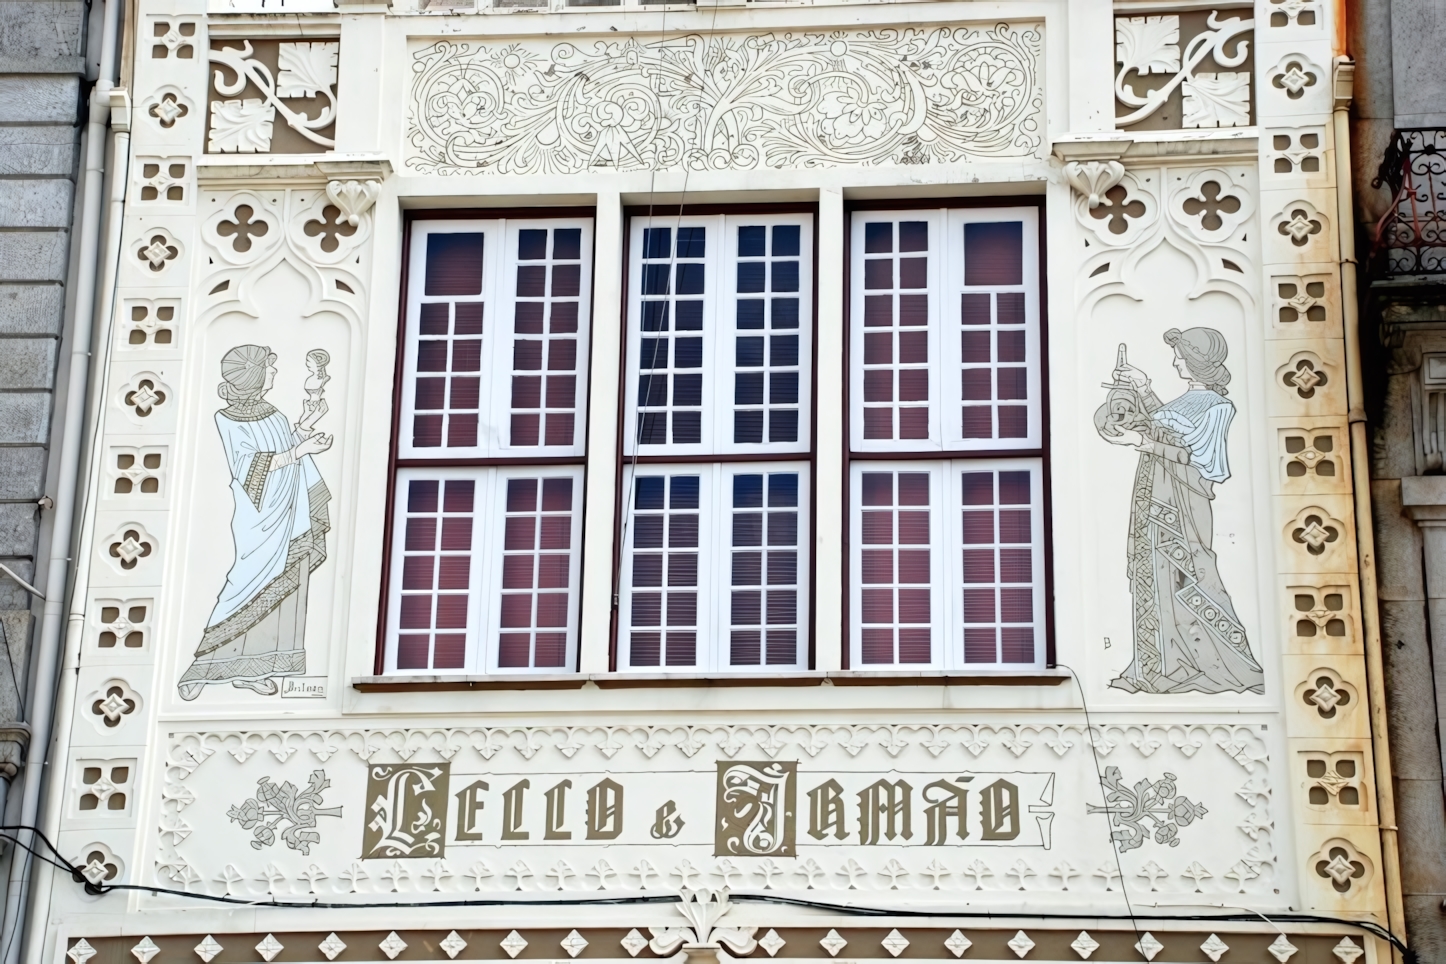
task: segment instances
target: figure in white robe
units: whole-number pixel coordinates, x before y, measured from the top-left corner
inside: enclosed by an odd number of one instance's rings
[[[234,509],[230,525],[235,557],[191,664],[177,684],[183,699],[195,699],[207,683],[227,683],[265,695],[278,693],[277,677],[304,675],[306,668],[304,642],[310,574],[325,561],[330,493],[311,457],[330,448],[332,438],[313,429],[325,406],[313,406],[296,426],[263,398],[276,378],[275,355],[262,346],[244,345],[229,350],[221,361],[223,381],[217,391],[228,404],[214,416],[230,472]]]
[[[1214,486],[1230,478],[1226,438],[1236,408],[1226,397],[1230,374],[1223,364],[1228,351],[1224,337],[1211,328],[1166,331],[1164,341],[1175,349],[1175,369],[1190,385],[1185,393],[1162,405],[1144,372],[1127,364],[1121,345],[1109,399],[1095,415],[1100,436],[1113,444],[1131,444],[1141,453],[1132,492],[1126,571],[1133,600],[1134,659],[1111,686],[1129,691],[1159,694],[1185,693],[1263,692],[1263,676],[1222,579],[1212,546]]]

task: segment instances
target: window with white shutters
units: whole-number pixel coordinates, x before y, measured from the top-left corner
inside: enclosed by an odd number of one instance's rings
[[[797,214],[640,215],[630,218],[629,286],[626,403],[629,417],[623,446],[627,455],[736,455],[808,452],[812,377],[813,215]]]
[[[393,674],[564,672],[577,665],[580,553],[592,226],[591,217],[496,218],[416,219],[410,223],[394,477],[383,621],[382,671]]]
[[[628,471],[631,484],[623,522],[623,564],[620,603],[619,668],[623,670],[717,672],[801,668],[807,662],[808,466],[791,462],[732,462],[688,465],[643,465]]]
[[[894,667],[975,670],[1013,670],[1043,666],[1045,655],[1045,595],[1042,461],[1038,459],[959,459],[943,461],[853,461],[851,475],[854,509],[850,537],[852,635],[851,665],[859,669]]]
[[[851,215],[850,380],[850,666],[861,669],[1015,670],[1043,666],[1046,658],[1046,576],[1044,564],[1044,344],[1041,317],[1038,206],[857,210]]]
[[[1037,450],[1042,446],[1043,398],[1037,207],[854,212],[851,241],[851,448],[857,452],[972,452]]]
[[[399,469],[392,522],[393,546],[387,618],[385,670],[399,673],[561,671],[574,664],[577,634],[582,473],[581,467],[510,467]]]
[[[584,443],[592,226],[591,219],[413,221],[411,231],[398,454],[401,459],[581,456]]]

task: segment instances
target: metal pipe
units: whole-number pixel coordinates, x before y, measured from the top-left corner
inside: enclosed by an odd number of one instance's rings
[[[113,112],[113,164],[106,237],[95,344],[100,363],[91,371],[96,386],[91,395],[87,456],[83,463],[89,468],[84,489],[74,572],[75,591],[71,595],[58,697],[53,716],[63,724],[55,732],[52,749],[55,760],[67,760],[70,746],[70,723],[74,708],[85,619],[85,596],[95,539],[94,518],[103,462],[96,455],[104,406],[110,390],[109,356],[114,320],[125,203],[128,183],[129,121],[117,121]],[[33,895],[21,950],[27,961],[38,961],[49,932],[46,927],[54,866],[44,862],[34,865],[30,886]],[[58,839],[64,794],[63,783],[52,789],[46,800],[41,830],[53,841]],[[129,111],[128,99],[124,113]]]
[[[85,163],[70,364],[55,495],[55,506],[45,590],[46,599],[36,648],[36,671],[27,713],[32,735],[23,772],[20,824],[35,825],[52,730],[61,634],[80,467],[85,432],[86,398],[90,380],[91,339],[96,303],[96,282],[109,100],[115,70],[121,0],[106,0],[99,75],[92,92],[84,149]],[[31,859],[24,851],[12,860],[5,895],[3,928],[0,933],[6,964],[17,961],[22,944],[18,938]]]
[[[1336,99],[1333,113],[1338,231],[1350,447],[1369,711],[1372,733],[1380,839],[1387,908],[1387,928],[1404,935],[1404,911],[1387,717],[1370,482],[1370,471],[1361,359],[1348,106],[1353,64],[1345,58],[1337,58]],[[1343,82],[1348,94],[1340,94]]]

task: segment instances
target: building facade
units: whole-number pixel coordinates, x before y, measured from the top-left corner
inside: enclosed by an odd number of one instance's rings
[[[415,6],[302,0],[141,0],[129,10],[120,82],[129,91],[129,162],[112,311],[103,317],[79,547],[42,826],[73,873],[37,861],[28,907],[27,961],[230,961],[767,958],[1325,962],[1387,959],[1400,893],[1380,694],[1373,564],[1348,411],[1361,385],[1339,214],[1350,167],[1336,149],[1350,89],[1338,9],[1312,0],[1241,6],[1073,2]]]

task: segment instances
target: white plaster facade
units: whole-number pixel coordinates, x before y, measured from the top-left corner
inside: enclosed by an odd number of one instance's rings
[[[1382,960],[1388,945],[1349,924],[1290,920],[1296,914],[1387,924],[1350,463],[1333,132],[1336,8],[1308,1],[1235,7],[1018,1],[494,9],[140,0],[130,15],[131,176],[76,579],[84,628],[70,636],[45,828],[95,885],[132,884],[231,899],[229,904],[140,889],[97,896],[41,867],[29,954],[36,960],[272,961],[673,956],[1152,960]],[[801,213],[813,235],[812,415],[805,428],[811,632],[787,672],[621,670],[613,640],[626,404],[630,208]],[[477,223],[546,218],[550,207],[589,224],[585,421],[565,462],[577,475],[572,624],[565,664],[542,671],[396,671],[384,615],[398,442],[394,392],[409,305],[403,267],[420,222],[462,212]],[[1025,457],[1043,483],[1035,658],[982,671],[935,651],[928,667],[861,665],[855,643],[857,475],[889,453],[849,442],[859,412],[850,329],[859,219],[876,210],[966,211],[981,201],[1037,213],[1038,283],[1026,289],[1039,346],[1038,430],[1004,457]],[[1225,341],[1234,416],[1206,530],[1235,613],[1198,610],[1259,667],[1259,682],[1197,693],[1122,686],[1135,625],[1126,561],[1137,453],[1102,441],[1094,419],[1124,358],[1173,397],[1170,329],[1213,329]],[[228,522],[247,480],[233,481],[216,435],[221,357],[247,343],[275,353],[277,407],[299,419],[308,351],[330,354],[324,447],[310,456],[329,493],[324,563],[313,561],[300,609],[303,664],[258,685],[179,688],[234,558]],[[1118,103],[1113,52],[1181,86],[1174,123],[1116,128],[1116,115],[1168,113]],[[536,903],[662,896],[727,887],[735,899],[716,930],[717,903]],[[751,807],[726,820],[725,791],[737,785]],[[823,908],[740,900],[751,894],[821,902]],[[850,905],[924,916],[857,917]]]

